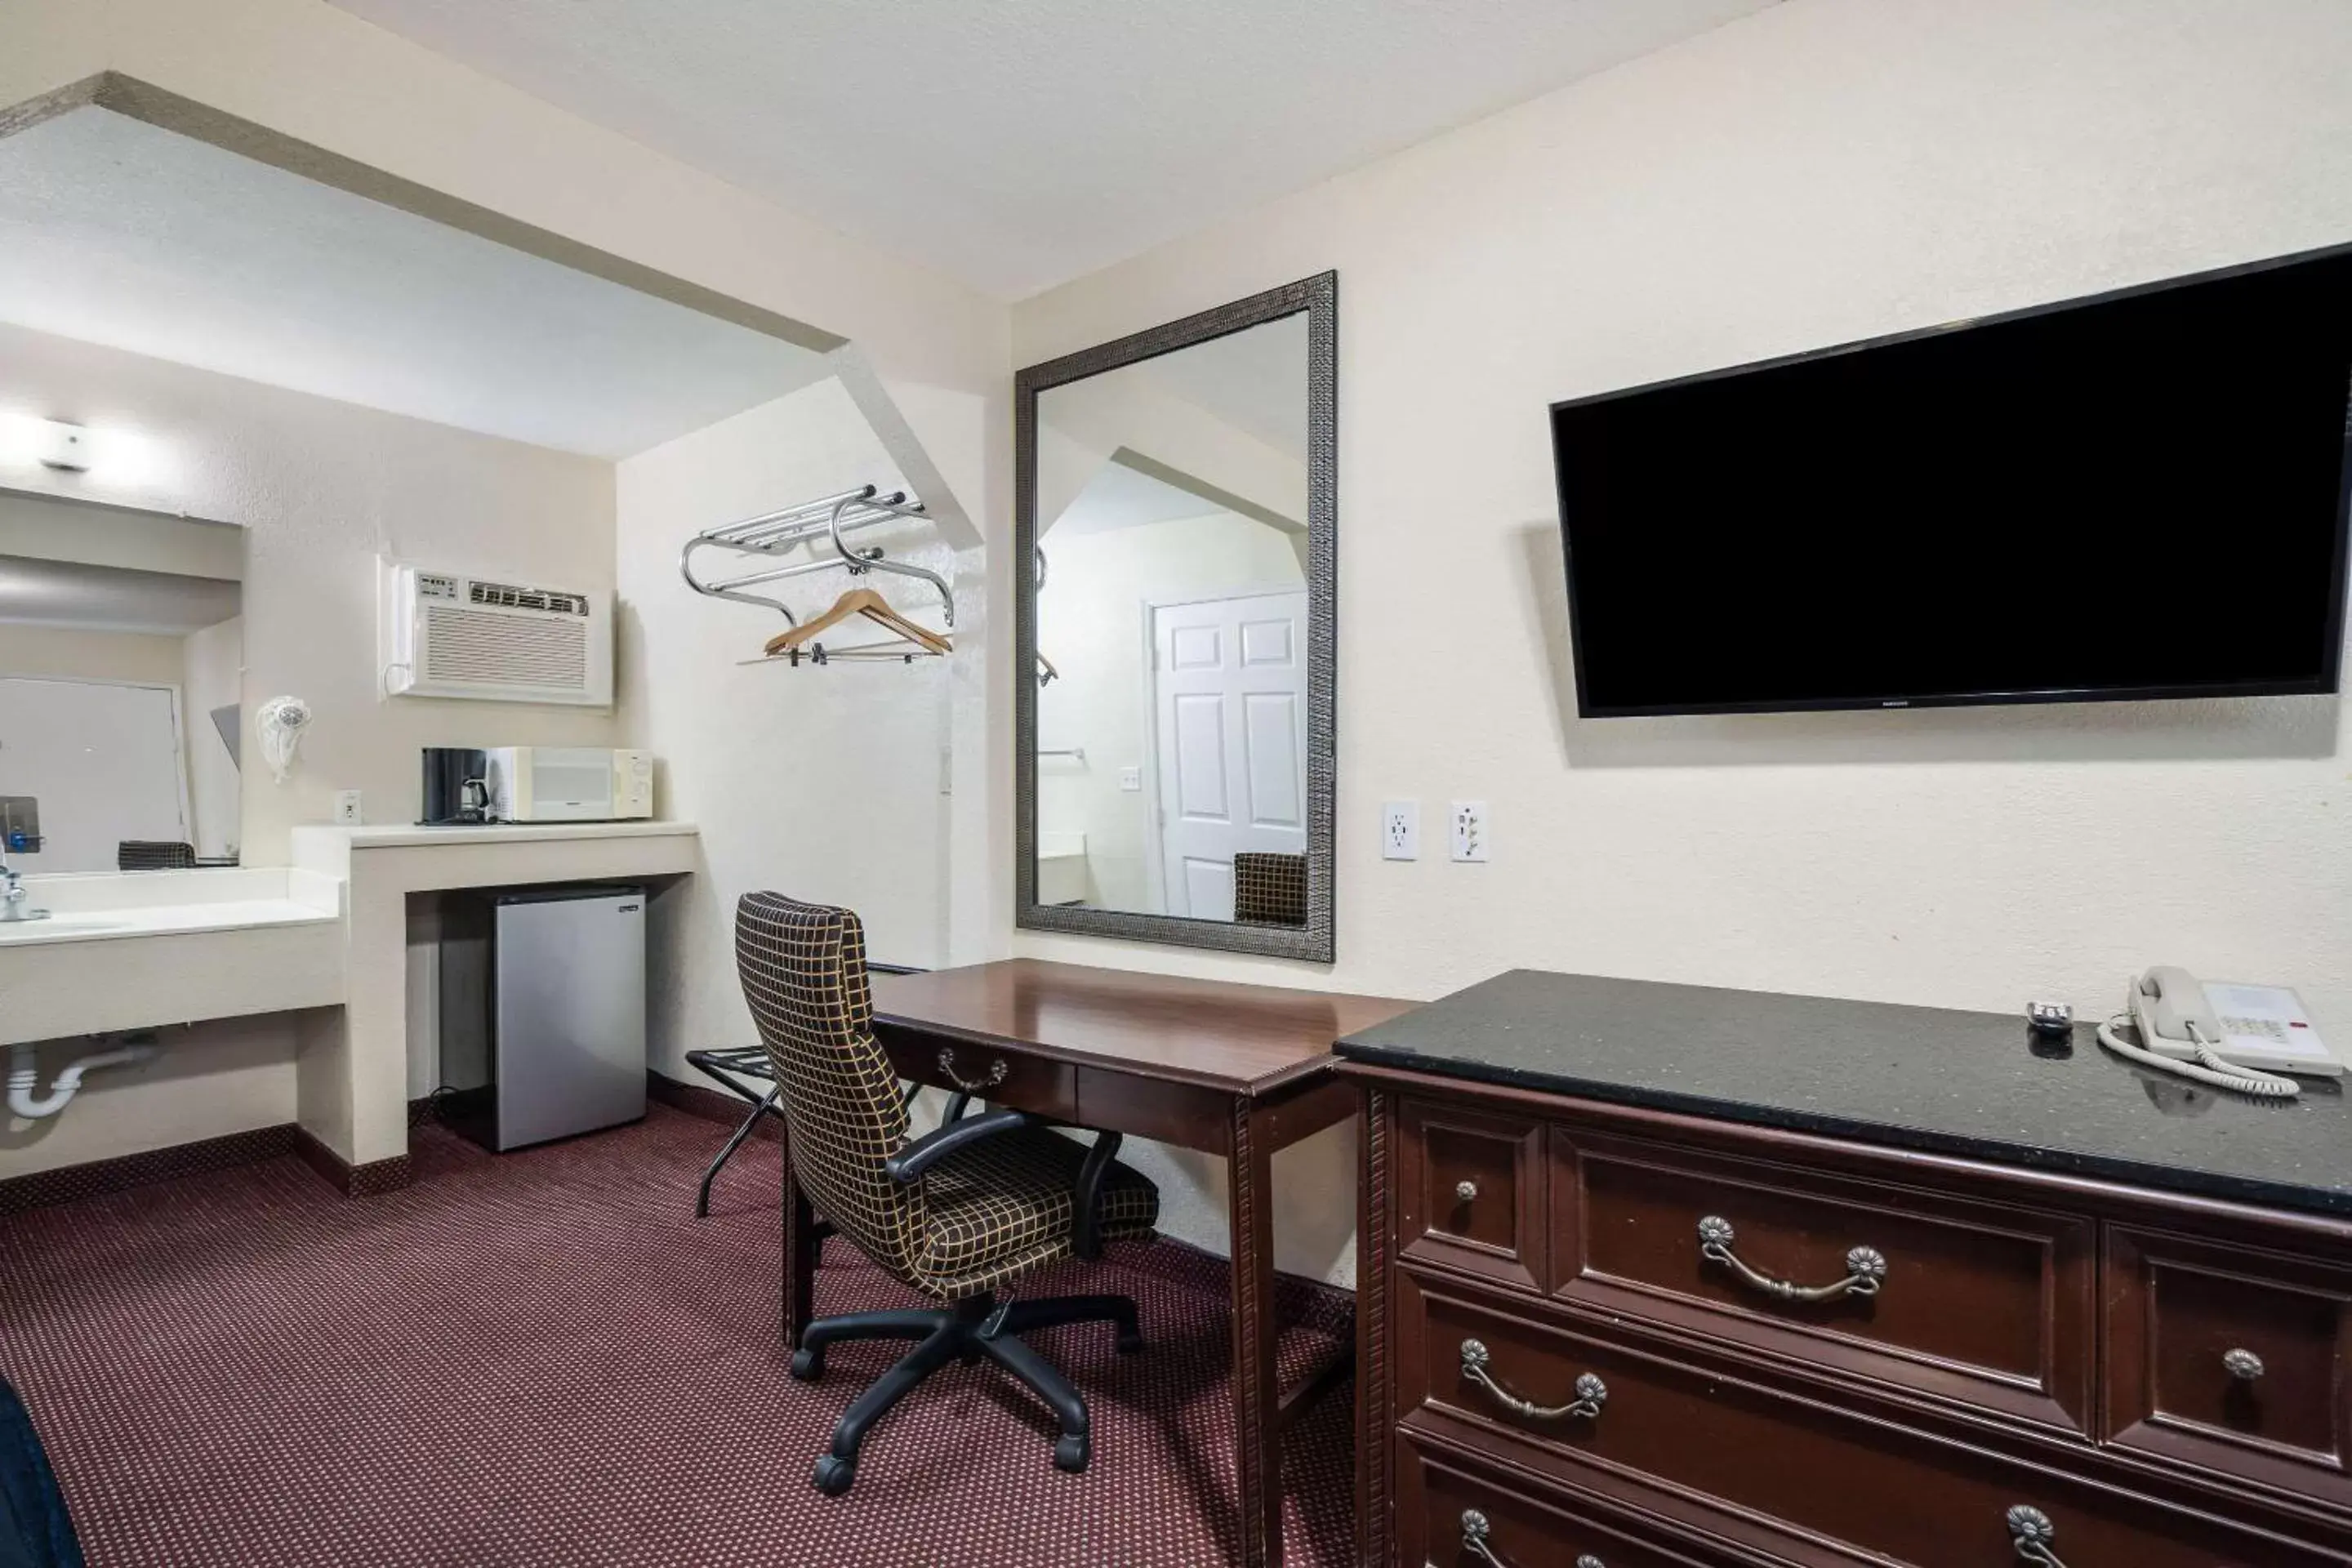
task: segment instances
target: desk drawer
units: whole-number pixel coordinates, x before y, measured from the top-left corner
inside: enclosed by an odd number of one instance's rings
[[[1756,1560],[1728,1551],[1668,1542],[1653,1528],[1567,1495],[1517,1481],[1505,1485],[1476,1479],[1464,1465],[1402,1444],[1397,1502],[1401,1563],[1433,1568],[1738,1568]]]
[[[2095,1243],[2092,1221],[1555,1126],[1553,1258],[1559,1295],[1589,1305],[1959,1400],[2077,1432],[2088,1430],[2094,1342]]]
[[[1452,1104],[1406,1100],[1400,1108],[1402,1141],[1398,1229],[1402,1257],[1465,1271],[1521,1289],[1538,1289],[1545,1272],[1546,1198],[1540,1121],[1462,1109]]]
[[[1892,1425],[1586,1331],[1523,1320],[1508,1310],[1415,1284],[1408,1275],[1402,1291],[1400,1405],[1407,1424],[1632,1500],[1665,1492],[1733,1516],[1778,1522],[1919,1568],[2015,1568],[2019,1534],[2043,1520],[2055,1531],[2047,1545],[2070,1568],[2299,1568],[2342,1560],[2308,1545],[2239,1533],[2205,1519]]]
[[[2352,1503],[2352,1393],[2344,1370],[2352,1364],[2352,1269],[2123,1226],[2109,1226],[2106,1242],[2108,1341],[2105,1396],[2108,1433],[2116,1444],[2344,1504]]]
[[[1048,1058],[978,1045],[947,1043],[935,1037],[877,1028],[877,1034],[900,1078],[943,1089],[971,1089],[975,1100],[1063,1121],[1075,1121],[1076,1110],[1076,1073],[1070,1066]]]

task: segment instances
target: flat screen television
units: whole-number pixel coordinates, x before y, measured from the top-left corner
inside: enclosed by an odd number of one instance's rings
[[[2347,504],[2352,495],[2352,246],[1571,401],[1551,408],[1579,707],[1586,717],[2334,692],[2343,645]]]

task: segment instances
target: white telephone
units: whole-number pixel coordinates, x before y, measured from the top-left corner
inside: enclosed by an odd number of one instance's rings
[[[2126,1016],[2119,1014],[2098,1027],[2100,1044],[2126,1058],[2207,1084],[2262,1098],[2283,1099],[2297,1096],[2301,1088],[2288,1074],[2339,1078],[2345,1070],[2322,1042],[2292,989],[2221,983],[2207,986],[2179,966],[2158,966],[2133,979],[2126,998],[2133,1039],[2125,1039]]]

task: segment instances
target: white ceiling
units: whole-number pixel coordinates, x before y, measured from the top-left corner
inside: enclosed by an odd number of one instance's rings
[[[232,618],[240,614],[241,584],[234,581],[54,560],[0,556],[0,622],[88,630],[182,637]]]
[[[1262,202],[1762,7],[1772,0],[333,0],[343,8],[591,121],[1002,297],[1021,298]]]
[[[102,110],[88,107],[0,139],[0,319],[36,330],[508,438],[604,458],[626,457],[823,378],[829,372],[823,355]]]

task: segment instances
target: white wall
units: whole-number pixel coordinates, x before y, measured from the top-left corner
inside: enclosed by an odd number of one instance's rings
[[[244,616],[221,632],[243,628],[243,710],[284,691],[308,698],[316,716],[292,779],[275,786],[248,743],[240,811],[216,774],[196,782],[200,833],[238,839],[247,865],[284,865],[292,824],[327,821],[336,789],[361,788],[370,822],[413,821],[419,808],[419,749],[425,744],[618,743],[614,713],[490,703],[379,698],[373,562],[380,552],[592,591],[614,582],[613,466],[0,325],[0,408],[137,433],[144,461],[132,473],[71,475],[34,468],[0,474],[0,484],[235,521],[245,527]],[[292,1020],[268,1016],[167,1033],[167,1061],[97,1075],[77,1104],[44,1129],[0,1129],[0,1173],[80,1163],[292,1121],[295,1073]],[[172,685],[234,681],[236,653],[215,647],[185,668],[178,639],[165,639]],[[184,695],[184,721],[201,758],[219,748],[203,708]]]
[[[890,418],[919,435],[930,472],[920,488],[975,518],[1010,515],[1010,404],[1006,308],[917,264],[888,256],[419,48],[317,0],[0,0],[0,107],[111,68],[370,165],[853,340],[864,385],[895,404]],[[231,451],[210,465],[221,493],[247,492],[272,512],[318,528],[318,552],[304,563],[291,531],[269,552],[301,584],[325,579],[338,601],[315,629],[327,637],[349,617],[339,540],[357,544],[387,521],[410,535],[446,516],[459,541],[510,510],[545,521],[462,458],[443,477],[415,448],[383,449],[408,501],[388,521],[301,457],[307,430],[281,426],[271,434],[285,452]],[[942,676],[957,745],[950,858],[957,869],[941,903],[955,910],[958,956],[979,957],[1008,927],[1011,822],[994,794],[1010,775],[1010,733],[991,731],[984,660],[974,657]],[[246,824],[250,858],[283,858],[283,821],[324,816],[327,790],[380,776],[398,781],[371,792],[371,818],[413,809],[416,758],[409,737],[362,742],[359,756],[317,734],[305,747],[307,778],[265,837]],[[304,647],[254,632],[247,697],[285,690]],[[971,579],[971,642],[985,647],[991,622],[975,549],[958,562]],[[584,525],[605,573],[614,563],[609,509]],[[249,1095],[242,1102],[253,1126],[288,1118],[277,1099]],[[724,948],[698,952],[695,962],[733,983]],[[190,500],[192,510],[246,521],[236,508]],[[189,1138],[236,1130],[189,1120]],[[17,359],[0,342],[0,376],[14,376]],[[200,427],[201,406],[184,405],[174,416]],[[505,740],[562,739],[506,728]],[[435,737],[461,743],[482,738],[469,730]],[[79,1159],[121,1151],[84,1145]],[[270,585],[257,575],[249,605]],[[925,961],[924,952],[881,954]]]
[[[705,870],[656,905],[653,1066],[669,1077],[701,1082],[682,1059],[687,1049],[757,1044],[732,963],[732,907],[743,892],[766,889],[859,910],[873,959],[932,968],[945,962],[948,943],[950,662],[746,665],[786,623],[776,612],[697,595],[679,580],[678,551],[689,537],[707,528],[869,482],[892,490],[905,482],[841,383],[830,379],[619,464],[619,586],[625,606],[620,709],[630,741],[656,752],[659,812],[699,825]],[[907,577],[827,572],[772,589],[805,621],[854,585],[871,586],[919,623],[943,626],[934,589]],[[858,533],[858,544],[881,543],[893,558],[951,573],[952,555],[921,524]],[[708,551],[696,563],[706,580],[761,569],[761,561]],[[881,640],[878,626],[843,627],[835,646]]]
[[[184,681],[183,638],[170,636],[89,630],[22,623],[0,625],[0,675],[81,679],[177,687]]]
[[[136,433],[142,462],[121,479],[102,464],[79,476],[31,467],[0,475],[1,483],[62,495],[187,512],[246,526],[244,709],[283,692],[307,698],[316,715],[292,779],[278,787],[262,768],[246,772],[241,844],[248,865],[285,864],[291,825],[329,820],[336,790],[361,788],[370,822],[414,821],[419,808],[419,749],[426,744],[613,744],[617,726],[610,712],[493,703],[382,698],[376,641],[376,556],[380,553],[583,590],[613,585],[612,465],[0,325],[0,409]]]
[[[1038,692],[1039,744],[1042,749],[1084,748],[1087,757],[1041,757],[1038,785],[1041,832],[1085,832],[1092,906],[1158,912],[1148,861],[1159,849],[1148,750],[1154,718],[1148,662],[1147,598],[1204,597],[1305,583],[1289,535],[1237,513],[1219,510],[1196,517],[1067,536],[1050,530],[1044,539],[1051,556],[1047,589],[1039,600],[1039,646],[1059,674]],[[1122,790],[1119,773],[1129,766],[1141,770],[1144,789]]]
[[[2324,1023],[2352,1037],[2352,862],[2345,717],[2333,699],[1584,722],[1574,718],[1545,412],[1553,400],[2352,237],[2352,7],[2314,0],[1795,0],[1017,306],[1015,363],[1034,363],[1329,267],[1339,272],[1340,565],[1339,962],[1328,970],[1024,934],[1029,953],[1430,997],[1516,964],[2007,1011],[2042,994],[2105,1008],[2128,971],[2154,962],[2297,984]],[[1487,799],[1496,858],[1482,867],[1378,858],[1379,801]],[[1349,1170],[1337,1146],[1315,1151],[1284,1180],[1285,1268],[1316,1267],[1314,1214],[1349,1205]],[[1222,1246],[1222,1209],[1212,1188],[1171,1202],[1171,1229]]]

